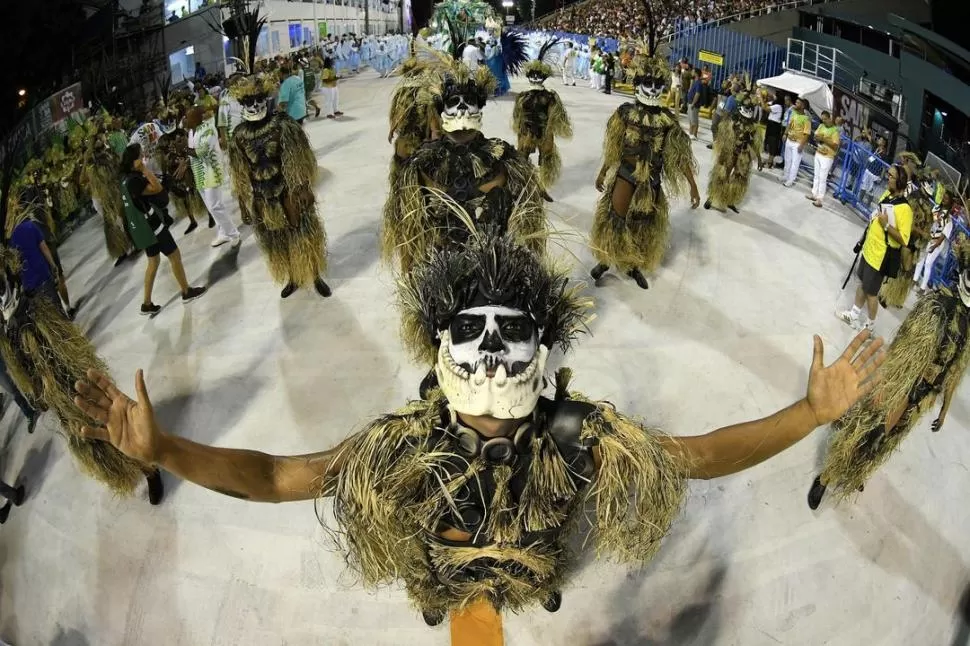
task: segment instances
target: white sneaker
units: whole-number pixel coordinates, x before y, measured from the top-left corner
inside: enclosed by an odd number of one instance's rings
[[[794,182],[790,181],[784,181],[783,184],[784,186],[789,188],[793,186],[794,184]]]
[[[855,330],[861,329],[859,316],[854,314],[851,309],[838,313],[838,318]]]
[[[211,244],[212,248],[218,247],[231,241],[230,237],[220,235],[215,238]]]
[[[240,246],[241,242],[241,236],[237,235],[231,239],[231,247],[233,248],[237,248]]]

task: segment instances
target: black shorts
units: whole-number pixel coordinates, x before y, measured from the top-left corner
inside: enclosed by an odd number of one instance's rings
[[[145,253],[149,258],[156,257],[161,253],[167,257],[178,251],[177,245],[167,228],[160,233],[156,235],[156,243],[146,248]]]
[[[860,261],[857,275],[861,282],[864,294],[868,296],[877,296],[879,292],[884,278],[880,272],[869,265],[864,256],[860,256]]]

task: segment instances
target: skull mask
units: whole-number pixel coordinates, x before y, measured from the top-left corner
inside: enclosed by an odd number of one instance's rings
[[[268,96],[264,94],[253,94],[242,97],[239,101],[242,109],[241,114],[242,119],[253,122],[262,121],[266,116],[268,112]]]
[[[665,77],[654,76],[649,73],[638,75],[634,78],[633,82],[636,92],[636,98],[639,103],[648,106],[661,106],[661,99],[667,80]]]
[[[456,411],[469,415],[486,415],[501,419],[514,419],[527,416],[534,410],[543,386],[543,373],[549,349],[539,343],[541,331],[530,316],[520,310],[496,305],[484,305],[463,310],[458,313],[446,329],[441,331],[436,370],[439,383],[450,404]]]
[[[442,129],[447,132],[454,132],[464,130],[480,130],[482,122],[482,111],[487,99],[485,90],[477,85],[474,80],[469,79],[463,83],[459,83],[452,77],[447,77],[443,85],[442,92],[438,105],[442,120]]]
[[[754,118],[755,108],[754,104],[749,100],[744,100],[739,104],[738,109],[738,115],[744,119],[750,120]]]
[[[542,72],[537,70],[534,70],[527,73],[527,77],[528,81],[532,87],[537,88],[542,87],[544,82],[548,77],[547,75]]]

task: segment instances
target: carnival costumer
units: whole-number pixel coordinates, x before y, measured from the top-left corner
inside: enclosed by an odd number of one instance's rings
[[[721,211],[726,207],[737,213],[737,205],[743,200],[748,188],[752,162],[756,160],[759,172],[764,168],[760,153],[763,147],[763,133],[754,120],[754,106],[749,95],[744,95],[738,103],[737,112],[734,116],[721,121],[717,135],[714,140],[714,165],[711,172],[708,188],[708,198],[703,205],[705,209],[715,208]]]
[[[596,186],[603,194],[597,205],[590,239],[591,251],[599,264],[589,273],[596,282],[613,265],[634,279],[639,287],[648,290],[649,284],[643,273],[655,271],[663,260],[668,244],[670,229],[667,193],[677,195],[686,183],[690,188],[692,209],[700,205],[700,197],[694,180],[695,164],[688,135],[682,129],[676,115],[662,105],[662,96],[670,77],[665,58],[654,55],[654,45],[652,41],[633,57],[631,64],[634,74],[635,102],[622,104],[608,120],[604,144],[604,160],[596,180]]]
[[[399,581],[428,624],[438,624],[451,614],[454,643],[502,644],[501,611],[521,611],[538,604],[556,612],[577,558],[567,545],[590,544],[600,555],[638,566],[650,561],[682,508],[689,478],[712,478],[741,471],[775,455],[838,416],[867,389],[867,378],[878,364],[879,340],[863,348],[868,332],[861,333],[834,365],[824,368],[818,336],[806,397],[769,417],[693,437],[674,437],[644,426],[607,404],[569,390],[569,371],[557,372],[555,395],[543,397],[547,356],[556,344],[567,350],[585,321],[586,304],[566,278],[510,237],[475,236],[463,248],[439,249],[402,279],[401,302],[404,318],[436,348],[434,364],[441,385],[429,398],[380,417],[330,451],[293,457],[205,446],[162,431],[153,415],[142,373],[136,376],[138,403],[131,401],[104,376],[93,371],[78,388],[80,405],[97,422],[84,431],[87,438],[109,441],[136,459],[161,466],[208,489],[238,498],[257,501],[303,500],[333,496],[335,526],[349,565],[368,587]],[[125,421],[108,415],[111,408],[125,411]],[[579,517],[589,518],[591,527],[579,531]]]
[[[317,215],[313,183],[316,172],[316,159],[305,133],[298,123],[284,113],[268,114],[268,100],[276,91],[275,85],[268,77],[250,76],[237,82],[231,90],[242,105],[242,122],[236,129],[229,145],[228,155],[232,181],[244,219],[252,222],[253,230],[274,280],[284,286],[280,296],[285,299],[299,288],[312,285],[321,296],[329,297],[332,291],[322,277],[326,269],[326,240],[323,226]]]
[[[544,60],[558,43],[558,39],[551,39],[540,47],[537,58],[525,65],[524,70],[531,89],[518,94],[513,108],[512,127],[517,135],[517,149],[528,158],[538,149],[538,165],[540,178],[544,189],[548,190],[557,180],[561,171],[561,158],[555,141],[556,137],[568,139],[572,137],[572,126],[562,100],[556,92],[542,85],[553,73],[552,67]]]

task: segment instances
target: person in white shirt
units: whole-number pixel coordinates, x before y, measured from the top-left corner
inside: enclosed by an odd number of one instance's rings
[[[565,48],[562,65],[562,79],[564,85],[576,86],[575,70],[577,54],[572,41],[568,41]]]
[[[189,109],[183,123],[189,130],[190,163],[199,193],[217,226],[217,236],[210,246],[217,247],[230,242],[236,248],[241,242],[240,233],[227,212],[224,185],[226,181],[226,167],[213,119],[203,120],[203,110],[197,106]]]
[[[481,51],[476,44],[474,39],[470,38],[463,49],[461,57],[463,62],[469,70],[474,73],[482,62],[483,58]]]
[[[953,196],[948,192],[945,193],[940,205],[934,208],[930,240],[924,253],[921,257],[914,273],[914,281],[918,286],[920,296],[928,289],[934,266],[940,255],[946,250],[948,241],[953,231],[953,220],[951,214],[953,203]]]

